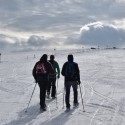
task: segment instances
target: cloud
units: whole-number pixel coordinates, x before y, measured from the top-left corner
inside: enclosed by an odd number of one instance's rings
[[[18,39],[14,37],[10,37],[2,34],[0,34],[0,48],[1,50],[6,49],[11,49],[17,47],[15,46],[19,46],[19,40]]]
[[[50,38],[48,39],[43,36],[31,35],[26,41],[22,41],[16,38],[17,37],[12,37],[2,34],[0,34],[0,48],[1,50],[10,51],[28,51],[32,50],[36,49],[35,50],[39,49],[52,47],[52,48],[56,46],[57,45],[58,47],[59,43],[57,41],[56,43],[54,38]]]
[[[27,44],[34,47],[41,47],[48,46],[50,44],[48,40],[45,39],[45,37],[41,36],[32,35],[27,41]]]
[[[87,24],[82,27],[80,31],[80,36],[78,42],[79,40],[79,44],[89,45],[104,46],[117,46],[119,47],[125,45],[125,29],[119,28],[113,25],[109,24],[104,24],[101,22],[95,22],[93,23]]]

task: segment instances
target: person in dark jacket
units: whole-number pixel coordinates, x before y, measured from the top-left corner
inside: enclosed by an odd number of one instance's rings
[[[54,71],[51,65],[47,60],[47,54],[44,54],[40,59],[35,65],[32,72],[33,76],[35,80],[38,84],[40,89],[40,109],[44,111],[46,110],[45,98],[46,94],[47,85],[49,80],[49,74],[55,73],[54,72]]]
[[[51,95],[52,99],[55,99],[56,97],[56,83],[57,77],[59,80],[60,76],[60,72],[59,63],[58,65],[57,61],[53,60],[55,59],[55,56],[54,55],[50,55],[50,60],[49,61],[53,67],[53,68],[55,72],[54,74],[50,74],[49,77],[49,83],[47,89],[47,98],[50,98],[50,89],[51,91]]]
[[[64,63],[63,67],[62,68],[61,74],[64,76],[65,80],[65,89],[66,93],[65,97],[66,107],[68,111],[70,108],[70,96],[69,98],[70,94],[70,90],[71,86],[72,86],[74,94],[74,106],[78,106],[79,102],[78,104],[78,94],[77,87],[78,89],[78,84],[80,84],[80,73],[79,68],[77,63],[72,60],[74,60],[73,55],[68,55],[68,61]],[[72,75],[68,75],[69,70],[66,70],[70,67],[68,66],[72,66],[72,73],[73,71]]]

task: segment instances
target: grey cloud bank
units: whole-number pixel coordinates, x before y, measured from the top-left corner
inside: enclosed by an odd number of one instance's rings
[[[47,41],[44,37],[38,36],[33,35],[33,36],[30,37],[27,42],[28,45],[36,47],[43,46],[48,46],[49,45],[49,41]]]
[[[111,24],[105,24],[101,22],[93,22],[95,23],[90,23],[85,25],[80,29],[80,33],[79,35],[74,37],[75,36],[68,37],[65,41],[64,46],[70,46],[70,45],[74,47],[73,45],[91,46],[110,47],[125,47],[125,29],[117,27]],[[46,48],[53,46],[53,44],[57,44],[55,45],[59,46],[59,43],[57,42],[52,42],[52,39],[47,39],[43,36],[38,36],[34,35],[30,36],[28,40],[24,42],[22,42],[17,39],[12,37],[4,36],[4,38],[1,34],[0,41],[0,48],[3,49],[1,48],[7,49],[5,48],[12,47],[13,45],[13,49],[16,45],[16,47],[23,48],[29,47],[36,48],[43,48],[48,47]]]
[[[13,48],[19,47],[20,43],[19,39],[15,38],[16,37],[11,37],[1,34],[0,35],[0,50],[7,50],[11,48],[11,49],[15,49]]]

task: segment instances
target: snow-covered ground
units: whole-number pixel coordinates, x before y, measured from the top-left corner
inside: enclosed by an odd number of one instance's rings
[[[53,52],[55,51],[47,52],[48,51],[26,52],[16,53],[2,54],[2,61],[0,64],[0,125],[124,125],[125,123],[125,50],[119,50],[91,50],[90,51],[74,50],[72,52],[64,51],[59,51]],[[67,55],[71,52],[74,56],[75,61],[79,64],[81,75],[81,82],[82,82],[81,86],[84,102],[85,113],[83,111],[83,107],[82,103],[79,89],[78,88],[79,94],[79,101],[80,105],[77,109],[72,108],[70,112],[66,113],[65,110],[65,105],[63,102],[64,84],[62,75],[58,82],[57,104],[58,108],[56,106],[56,101],[52,100],[45,100],[48,107],[47,111],[43,113],[39,113],[39,88],[37,85],[35,91],[28,109],[26,114],[25,111],[35,85],[34,80],[32,76],[32,69],[34,65],[44,53],[51,54],[56,54],[56,59],[59,63],[61,69],[64,62],[67,61]],[[70,100],[72,106],[73,103],[73,94],[71,90],[71,96]]]

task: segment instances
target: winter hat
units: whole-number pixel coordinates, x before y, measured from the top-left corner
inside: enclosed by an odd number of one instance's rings
[[[54,55],[50,55],[50,59],[53,60],[54,60],[55,56],[54,58]]]

